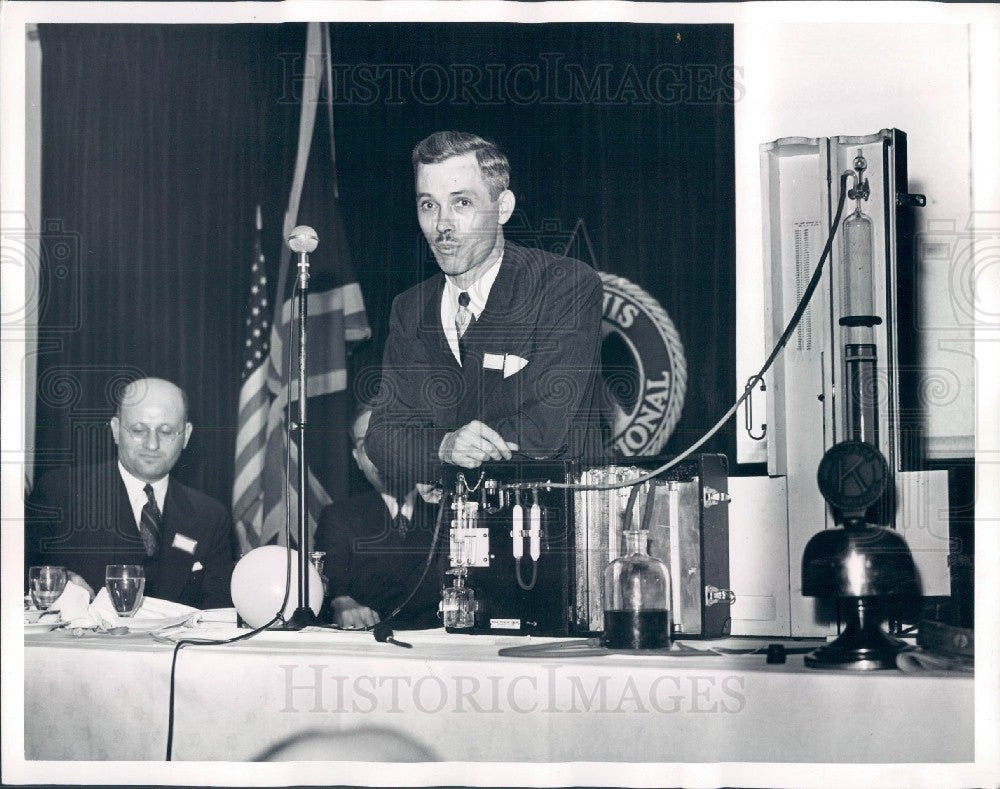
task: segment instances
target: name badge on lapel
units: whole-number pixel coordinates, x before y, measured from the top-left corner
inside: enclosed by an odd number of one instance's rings
[[[482,365],[484,369],[503,370],[504,354],[484,353]]]
[[[197,545],[197,541],[178,533],[174,537],[172,547],[193,555]]]

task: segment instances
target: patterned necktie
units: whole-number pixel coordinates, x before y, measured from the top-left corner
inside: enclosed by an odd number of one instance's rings
[[[468,293],[464,291],[459,294],[458,299],[459,308],[456,314],[455,319],[456,330],[459,343],[459,352],[463,365],[466,353],[466,349],[461,340],[469,328],[476,320],[474,314],[469,308],[470,298]]]
[[[151,484],[145,484],[144,491],[147,497],[147,503],[142,507],[139,526],[147,557],[152,557],[156,555],[159,549],[161,534],[161,513],[154,496]]]

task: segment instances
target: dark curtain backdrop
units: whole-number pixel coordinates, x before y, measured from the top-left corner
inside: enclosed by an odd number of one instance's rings
[[[350,364],[354,381],[369,381],[380,360],[392,297],[435,270],[415,220],[409,151],[422,136],[445,127],[472,131],[495,139],[510,155],[520,220],[542,236],[564,238],[582,217],[593,242],[595,268],[629,278],[657,297],[671,316],[686,347],[689,379],[685,410],[665,453],[678,452],[719,417],[735,392],[735,341],[733,101],[740,89],[732,83],[732,26],[637,25],[333,24],[331,32],[335,79],[334,108],[341,207],[374,338],[356,349]],[[226,502],[230,495],[242,320],[252,252],[254,206],[263,203],[267,260],[273,284],[295,148],[305,26],[44,26],[40,29],[43,51],[43,215],[46,221],[39,362],[38,442],[40,467],[114,454],[106,426],[112,382],[140,372],[175,379],[189,391],[196,431],[176,473]],[[706,448],[735,456],[735,432],[730,427]]]
[[[43,162],[42,206],[47,248],[55,248],[54,232],[72,247],[70,257],[47,267],[43,279],[38,378],[38,442],[40,470],[54,464],[114,456],[108,422],[113,388],[136,374],[158,375],[178,382],[189,393],[195,433],[177,468],[178,475],[226,502],[230,497],[243,306],[249,286],[255,204],[261,195],[274,190],[267,184],[276,146],[264,124],[280,79],[275,51],[282,48],[280,29],[237,26],[41,25],[43,58]]]

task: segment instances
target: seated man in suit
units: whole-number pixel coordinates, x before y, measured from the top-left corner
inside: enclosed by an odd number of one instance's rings
[[[25,521],[27,563],[65,566],[73,581],[91,592],[104,586],[106,564],[145,565],[146,595],[202,608],[232,606],[229,588],[233,565],[230,516],[222,504],[168,476],[191,437],[192,425],[187,419],[187,399],[181,389],[164,379],[150,378],[133,381],[123,390],[116,414],[110,420],[111,433],[118,448],[118,460],[98,465],[61,468],[44,475],[32,491]]]
[[[314,549],[326,552],[325,572],[329,579],[328,593],[333,622],[343,628],[359,628],[373,625],[389,615],[420,585],[395,620],[401,627],[432,627],[440,624],[437,613],[441,582],[439,564],[434,560],[420,583],[434,532],[440,494],[427,486],[411,489],[405,496],[397,497],[388,492],[380,475],[366,454],[365,437],[371,415],[370,407],[362,406],[352,424],[353,458],[373,489],[328,506],[322,511],[314,539]],[[440,530],[438,546],[447,541],[446,523]]]
[[[599,384],[603,286],[597,273],[583,262],[505,241],[503,227],[513,213],[515,197],[508,187],[510,170],[506,156],[491,142],[463,132],[438,132],[419,143],[413,153],[418,222],[441,271],[397,297],[392,305],[389,334],[383,357],[382,384],[366,443],[370,457],[395,490],[408,490],[414,483],[439,480],[442,463],[474,470],[487,461],[509,460],[513,457],[601,462],[605,455]]]

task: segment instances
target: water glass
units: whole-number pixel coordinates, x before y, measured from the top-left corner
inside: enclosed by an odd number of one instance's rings
[[[64,567],[47,565],[29,567],[29,592],[34,605],[40,610],[47,610],[63,592],[67,582],[67,574]]]
[[[113,564],[106,567],[106,587],[117,614],[122,617],[132,617],[141,606],[143,600],[145,583],[144,568],[140,565],[123,565]]]

